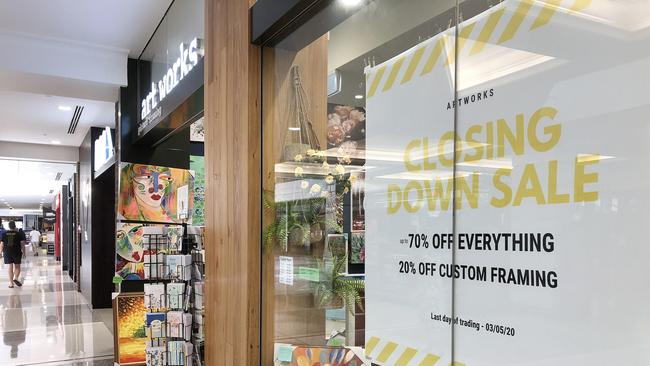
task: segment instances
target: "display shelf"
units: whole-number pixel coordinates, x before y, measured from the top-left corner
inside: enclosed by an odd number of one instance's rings
[[[172,243],[166,234],[146,234],[145,242],[147,246],[145,253],[145,305],[148,311],[145,317],[148,338],[147,357],[151,365],[164,366],[183,366],[197,364],[202,365],[203,349],[204,343],[202,339],[203,329],[203,282],[205,278],[204,250],[199,249],[202,242],[197,234],[188,234],[185,226],[182,244]],[[159,318],[153,328],[150,319]],[[194,290],[198,283],[200,291]]]

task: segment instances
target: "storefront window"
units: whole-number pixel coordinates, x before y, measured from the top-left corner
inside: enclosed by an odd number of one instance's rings
[[[644,187],[646,177],[650,68],[647,41],[650,22],[650,0],[620,4],[605,0],[519,1],[478,0],[456,1],[340,1],[335,1],[279,43],[263,49],[263,225],[262,364],[283,365],[521,365],[646,364],[648,359],[645,310],[650,303],[645,287],[647,250],[643,224],[650,198]]]
[[[368,211],[386,211],[387,199],[380,186],[405,182],[419,174],[404,171],[399,146],[408,144],[408,138],[424,126],[435,126],[436,131],[453,130],[453,115],[434,119],[434,107],[424,94],[417,96],[410,108],[392,108],[385,112],[391,123],[378,126],[369,134],[374,112],[367,109],[367,96],[380,94],[391,88],[378,82],[383,72],[395,87],[408,82],[437,84],[439,93],[452,100],[454,92],[453,73],[420,79],[416,63],[400,59],[408,75],[397,75],[379,65],[406,52],[414,53],[426,63],[431,53],[413,47],[427,39],[452,29],[456,4],[452,1],[379,1],[356,5],[340,0],[325,10],[346,19],[321,36],[307,43],[300,36],[311,23],[277,46],[264,49],[263,62],[264,190],[265,196],[263,318],[263,363],[301,362],[314,362],[339,355],[350,362],[366,362],[364,351],[370,323],[386,323],[386,313],[419,301],[418,311],[409,310],[391,314],[400,318],[400,326],[377,326],[372,336],[387,339],[381,332],[407,334],[422,321],[419,315],[421,311],[451,314],[451,282],[439,282],[432,287],[428,279],[415,279],[407,246],[426,242],[419,234],[426,231],[452,232],[452,211],[441,214],[421,213],[395,223],[413,234],[409,243],[400,243],[407,238],[393,226],[368,220]],[[451,328],[440,323],[435,333],[422,340],[421,347],[434,348],[441,354],[451,355]],[[397,294],[382,290],[383,286],[398,287],[404,276],[413,277],[410,294]],[[391,238],[398,254],[365,245],[381,237]],[[427,252],[423,257],[432,262],[451,261],[451,250]],[[452,36],[438,52],[440,58],[449,59],[454,55],[454,41]],[[451,165],[434,173],[450,180],[454,170]],[[371,290],[380,294],[370,307],[366,293]],[[366,272],[376,273],[372,281],[366,281]],[[367,262],[369,256],[388,258]]]

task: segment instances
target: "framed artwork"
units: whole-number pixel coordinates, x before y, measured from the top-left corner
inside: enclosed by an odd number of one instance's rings
[[[205,221],[204,216],[205,192],[205,161],[203,156],[192,156],[190,158],[190,170],[194,171],[195,175],[194,188],[193,192],[194,198],[194,208],[192,216],[192,224],[195,226],[203,226]]]
[[[204,127],[204,117],[201,117],[200,119],[190,125],[190,141],[193,142],[204,142],[205,138]]]
[[[349,261],[350,264],[365,264],[365,232],[352,232],[350,240]]]
[[[191,216],[193,209],[193,194],[186,194],[190,197],[179,199],[179,189],[194,192],[194,174],[189,170],[149,165],[126,163],[121,163],[120,170],[118,206],[118,219],[149,222],[168,223],[180,223],[184,222],[191,223]],[[185,220],[179,211],[178,202],[187,202],[189,217]]]
[[[146,352],[145,352],[147,340],[144,322],[146,311],[144,304],[144,293],[121,293],[113,300],[114,328],[116,332],[114,350],[115,348],[115,362],[120,365],[144,365],[146,362]]]
[[[366,364],[350,349],[341,347],[301,347],[303,346],[294,348],[292,355],[292,361],[288,364],[291,366],[318,366],[322,365],[339,366],[362,366]]]
[[[345,258],[347,262],[347,248],[348,234],[328,234],[326,241],[326,249],[324,255],[325,259],[332,259],[335,257],[338,259]]]
[[[351,186],[351,231],[361,231],[365,230],[365,212],[364,208],[365,190],[365,172],[361,171],[362,172],[353,172],[352,175],[356,177]]]
[[[328,104],[328,117],[327,144],[328,150],[334,153],[339,157],[348,157],[354,161],[362,163],[365,159],[366,119],[366,114],[365,109],[358,107],[334,104]]]

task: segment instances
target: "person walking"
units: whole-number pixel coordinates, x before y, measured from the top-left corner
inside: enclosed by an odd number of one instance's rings
[[[21,271],[21,261],[26,255],[25,249],[26,239],[24,232],[16,230],[16,225],[14,221],[9,221],[9,230],[4,233],[0,241],[0,251],[2,251],[4,262],[8,267],[8,274],[10,283],[9,288],[13,288],[14,284],[20,287],[23,285],[19,280]]]
[[[1,241],[3,234],[4,236],[5,230],[3,224],[2,219],[0,219],[0,239]]]
[[[34,254],[34,256],[38,256],[40,249],[40,244],[39,246],[41,235],[41,233],[33,227],[29,234],[32,250]]]

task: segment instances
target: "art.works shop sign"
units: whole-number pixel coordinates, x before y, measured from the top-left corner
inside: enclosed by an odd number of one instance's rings
[[[181,43],[178,48],[178,56],[174,63],[170,65],[166,72],[161,76],[159,80],[152,80],[150,92],[141,100],[141,107],[140,122],[138,128],[138,136],[141,137],[154,127],[159,122],[178,106],[197,89],[203,84],[203,74],[202,70],[196,70],[198,65],[202,62],[204,55],[203,40],[195,37],[189,44]]]

